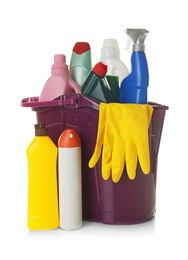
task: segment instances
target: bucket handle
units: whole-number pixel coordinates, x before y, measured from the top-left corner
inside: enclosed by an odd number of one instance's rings
[[[29,107],[34,109],[37,108],[53,107],[62,106],[68,108],[75,108],[87,106],[91,107],[98,110],[99,108],[99,104],[100,102],[91,99],[81,94],[71,93],[73,94],[66,94],[61,96],[54,100],[50,101],[39,101],[39,97],[38,96],[34,97],[23,98],[21,102],[21,106],[24,107]]]

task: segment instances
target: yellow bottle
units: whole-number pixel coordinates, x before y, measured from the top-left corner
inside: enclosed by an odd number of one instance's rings
[[[35,127],[35,137],[27,149],[28,167],[28,228],[31,230],[45,230],[54,229],[59,227],[58,201],[57,182],[57,174],[56,170],[57,160],[57,147],[53,142],[48,135],[48,129],[46,128],[44,123],[38,123]]]

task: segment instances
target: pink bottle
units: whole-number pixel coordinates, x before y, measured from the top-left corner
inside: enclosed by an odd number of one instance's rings
[[[50,101],[55,99],[62,95],[75,92],[81,94],[81,90],[79,86],[76,82],[72,80],[69,74],[68,67],[66,63],[66,56],[62,54],[56,54],[58,55],[54,55],[54,64],[52,65],[51,72],[51,76],[47,81],[43,88],[43,89],[39,98],[40,101]]]

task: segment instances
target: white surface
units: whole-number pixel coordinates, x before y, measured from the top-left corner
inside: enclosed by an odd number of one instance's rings
[[[1,157],[0,192],[0,236],[1,242],[0,259],[60,259],[67,255],[68,259],[74,259],[78,257],[85,259],[145,259],[188,259],[187,243],[188,223],[188,198],[187,135],[188,131],[187,116],[187,60],[188,56],[187,47],[188,42],[187,31],[187,12],[186,1],[152,1],[142,0],[128,1],[123,5],[122,1],[118,0],[112,4],[108,1],[70,1],[10,0],[0,2],[0,56],[1,122],[0,139]],[[169,106],[169,110],[166,115],[159,154],[157,188],[157,214],[154,220],[144,224],[131,226],[111,226],[89,222],[85,222],[81,229],[73,231],[58,230],[43,232],[30,232],[27,228],[27,164],[25,150],[34,135],[35,113],[26,108],[20,108],[20,102],[22,97],[38,96],[50,73],[54,54],[59,53],[66,54],[68,64],[75,41],[88,41],[91,45],[93,65],[99,60],[102,42],[106,38],[114,38],[118,40],[121,53],[121,58],[130,69],[130,52],[125,52],[126,40],[124,29],[130,27],[137,27],[144,28],[150,31],[145,41],[150,75],[150,86],[148,92],[149,99]]]

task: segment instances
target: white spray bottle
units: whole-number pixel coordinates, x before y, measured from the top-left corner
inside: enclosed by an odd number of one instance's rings
[[[59,185],[59,206],[60,228],[67,230],[77,229],[82,226],[82,199],[81,176],[81,143],[80,138],[76,132],[72,129],[68,129],[63,131],[63,132],[59,138],[58,143],[58,163]]]

